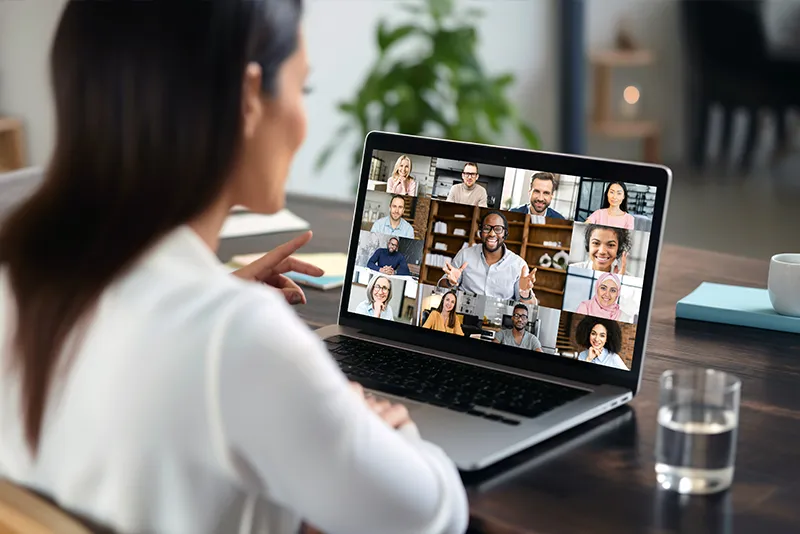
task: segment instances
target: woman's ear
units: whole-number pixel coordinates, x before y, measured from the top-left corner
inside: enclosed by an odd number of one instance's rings
[[[258,63],[252,62],[247,65],[243,81],[242,94],[243,134],[245,139],[249,139],[253,137],[261,121],[264,111],[262,97],[262,79],[263,75],[261,66]]]

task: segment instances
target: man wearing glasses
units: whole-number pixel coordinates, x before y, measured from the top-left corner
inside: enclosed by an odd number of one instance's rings
[[[482,207],[487,207],[487,192],[483,187],[477,184],[478,176],[479,178],[478,167],[476,163],[469,162],[464,165],[462,172],[462,177],[463,183],[452,186],[449,192],[446,201]]]
[[[503,329],[496,334],[493,341],[505,345],[512,346],[535,351],[543,352],[541,343],[537,337],[526,330],[529,321],[528,312],[528,308],[522,304],[517,304],[514,308],[512,317],[513,329]]]
[[[483,218],[478,232],[481,243],[460,250],[453,259],[453,263],[446,262],[444,268],[445,274],[440,280],[440,284],[446,287],[455,287],[474,294],[510,300],[520,301],[534,305],[538,303],[533,291],[536,269],[530,272],[526,261],[504,245],[508,229],[508,223],[504,215],[497,211],[490,211]]]

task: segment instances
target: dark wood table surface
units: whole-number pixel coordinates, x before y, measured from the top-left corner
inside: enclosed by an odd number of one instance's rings
[[[768,534],[800,532],[800,336],[674,319],[675,303],[705,280],[757,287],[765,287],[769,263],[665,244],[660,265],[642,387],[636,398],[629,404],[478,473],[463,475],[470,494],[471,532],[498,534],[523,533],[699,533],[734,532]],[[654,446],[658,400],[658,378],[663,371],[688,366],[705,366],[731,372],[743,380],[735,477],[731,490],[712,496],[681,497],[656,488],[654,469]],[[351,225],[353,204],[290,196],[288,207],[311,223],[316,236],[303,251],[312,252],[346,251]],[[314,328],[335,322],[340,292],[308,290],[308,304],[297,308],[300,315]],[[262,252],[292,237],[293,233],[224,241],[219,250],[220,259],[227,260],[233,253]]]

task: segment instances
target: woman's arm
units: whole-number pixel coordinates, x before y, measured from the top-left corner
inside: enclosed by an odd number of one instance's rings
[[[582,301],[579,305],[576,311],[577,314],[588,315],[589,312],[588,307],[588,301]]]
[[[412,178],[410,184],[407,189],[407,195],[412,196],[417,196],[417,182],[416,180]]]
[[[223,460],[239,483],[264,494],[269,500],[293,510],[322,532],[372,533],[461,533],[467,529],[468,509],[465,491],[456,468],[441,449],[408,432],[394,430],[367,407],[354,392],[321,341],[298,319],[289,306],[274,296],[253,295],[249,303],[235,310],[209,353],[210,416],[217,424],[218,434],[212,437],[222,446]]]
[[[424,324],[422,328],[431,329],[435,329],[439,312],[436,310],[431,311]]]

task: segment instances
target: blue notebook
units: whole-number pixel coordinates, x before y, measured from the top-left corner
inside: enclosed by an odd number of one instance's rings
[[[774,311],[767,290],[703,282],[698,288],[676,304],[676,317],[679,318],[727,324],[793,333],[800,333],[800,318],[781,315]]]

